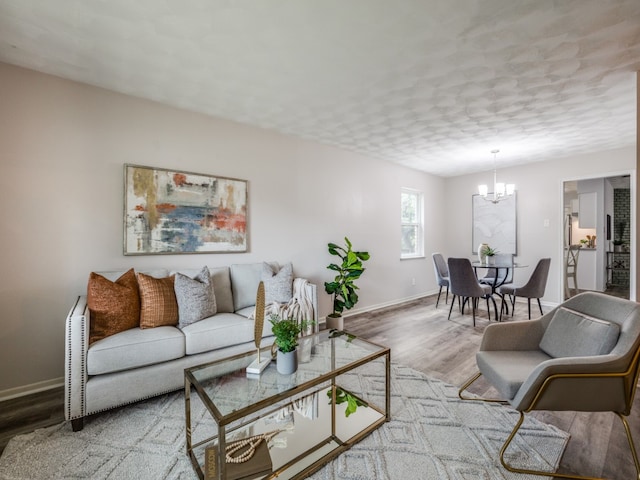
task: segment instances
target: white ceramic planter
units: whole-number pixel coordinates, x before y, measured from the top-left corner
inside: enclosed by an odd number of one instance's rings
[[[344,328],[344,321],[342,316],[336,317],[330,316],[332,315],[327,315],[326,320],[326,328],[330,330],[334,329],[339,330],[343,330]]]
[[[295,373],[298,367],[297,356],[297,350],[290,352],[284,353],[277,349],[277,369],[278,373],[287,375]]]

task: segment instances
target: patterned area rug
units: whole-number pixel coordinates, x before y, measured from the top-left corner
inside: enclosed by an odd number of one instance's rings
[[[518,413],[501,405],[458,400],[456,387],[429,378],[413,369],[392,364],[392,420],[384,425],[310,477],[315,480],[426,479],[476,480],[527,479],[541,478],[512,474],[501,467],[498,456],[500,447],[517,421]],[[197,479],[185,452],[184,411],[183,392],[176,392],[96,416],[89,421],[81,432],[72,433],[70,422],[12,438],[0,459],[0,480],[64,479]],[[567,433],[533,419],[528,418],[509,448],[509,461],[516,465],[554,471],[557,467],[569,437]],[[381,376],[364,371],[348,378],[349,388],[371,393],[370,400],[382,392]],[[195,412],[195,430],[206,421],[205,411]]]

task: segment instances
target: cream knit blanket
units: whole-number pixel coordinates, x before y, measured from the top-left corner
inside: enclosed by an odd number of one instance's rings
[[[299,322],[305,320],[310,322],[314,319],[313,302],[309,295],[306,287],[309,282],[305,279],[301,278],[295,278],[293,284],[293,295],[290,301],[286,303],[271,302],[270,304],[265,305],[265,320],[274,313],[283,319],[293,319]],[[313,333],[314,329],[311,323],[301,334],[306,335]],[[251,319],[255,318],[255,309],[253,313],[250,317]]]

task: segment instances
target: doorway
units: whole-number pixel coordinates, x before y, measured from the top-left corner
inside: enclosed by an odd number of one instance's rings
[[[585,291],[596,291],[615,296],[635,300],[635,186],[634,177],[631,172],[608,176],[563,181],[563,261],[562,276],[563,294],[561,298],[566,299]]]

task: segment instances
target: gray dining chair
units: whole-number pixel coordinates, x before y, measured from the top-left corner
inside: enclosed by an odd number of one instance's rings
[[[439,291],[436,304],[437,309],[439,301],[441,294],[442,288],[446,286],[445,304],[449,303],[448,302],[448,296],[450,283],[449,280],[449,273],[448,269],[447,264],[442,254],[438,253],[433,253],[432,256],[433,261],[436,280],[439,286]]]
[[[472,307],[473,326],[476,325],[475,317],[478,300],[482,298],[486,300],[489,319],[491,318],[489,300],[493,302],[495,318],[498,320],[497,307],[492,295],[492,288],[488,285],[483,285],[479,283],[470,261],[466,258],[449,258],[448,263],[450,288],[452,295],[452,302],[450,307],[448,319],[450,319],[452,310],[456,297],[462,298],[462,312],[464,315],[464,307],[467,300],[470,300]]]
[[[513,315],[516,297],[522,297],[527,298],[528,306],[528,318],[531,319],[531,298],[537,299],[541,315],[543,315],[540,299],[544,296],[550,265],[551,258],[544,258],[539,261],[527,283],[523,286],[507,285],[503,285],[497,289],[498,294],[502,297],[500,316],[502,317],[502,313],[505,306],[505,298],[508,294],[511,300],[511,315]]]

